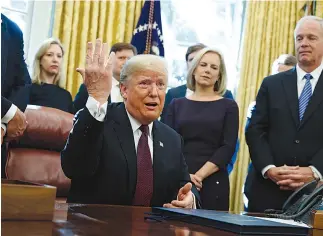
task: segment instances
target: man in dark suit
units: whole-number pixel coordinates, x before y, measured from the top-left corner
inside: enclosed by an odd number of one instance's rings
[[[174,98],[177,98],[186,97],[192,94],[194,92],[187,88],[186,84],[176,87],[177,88],[172,88],[167,92],[165,100],[165,104],[161,115],[161,121],[164,122],[168,107],[168,106]],[[207,46],[203,44],[199,43],[200,44],[193,45],[189,47],[188,47],[187,51],[185,55],[185,59],[187,64],[187,68],[190,68],[192,60],[193,60],[195,56],[199,51]],[[233,169],[239,147],[239,142],[237,142],[235,152],[230,162],[227,167],[228,173],[230,174]],[[230,90],[226,90],[226,91],[223,97],[231,99],[233,99],[233,96]]]
[[[6,150],[6,145],[2,143],[5,136],[9,140],[14,139],[22,135],[26,127],[26,119],[23,113],[27,105],[29,93],[27,85],[32,83],[31,82],[24,58],[23,43],[23,37],[21,31],[17,25],[1,13],[1,145],[1,154],[2,178],[5,178]]]
[[[297,188],[314,179],[322,179],[323,167],[323,68],[322,60],[323,56],[323,18],[308,16],[303,18],[298,22],[294,33],[295,39],[295,45],[298,64],[294,69],[265,78],[258,93],[256,100],[256,108],[252,115],[250,123],[246,133],[246,138],[249,148],[252,161],[255,168],[250,188],[249,203],[249,211],[261,212],[267,209],[281,209],[284,202]]]
[[[111,47],[110,52],[115,52],[115,59],[113,63],[113,71],[112,86],[111,93],[108,99],[108,103],[115,102],[121,102],[124,100],[120,94],[120,90],[119,85],[120,75],[122,68],[126,62],[128,60],[135,55],[137,55],[137,51],[136,47],[129,43],[116,43]],[[75,112],[85,107],[88,97],[88,92],[86,87],[83,83],[79,89],[78,93],[76,95],[73,103]],[[81,75],[84,80],[84,75],[85,71],[81,68],[77,68],[77,70]]]
[[[112,85],[112,64],[114,53],[110,54],[107,64],[104,62],[106,45],[101,49],[101,41],[97,40],[93,55],[92,43],[88,43],[85,77],[85,82],[89,95],[85,108],[79,111],[75,118],[74,125],[61,156],[63,172],[72,180],[68,201],[72,202],[89,203],[172,207],[192,208],[198,201],[197,190],[191,185],[187,167],[182,152],[182,139],[175,131],[157,120],[164,104],[165,94],[167,83],[167,67],[163,58],[152,55],[141,55],[133,57],[125,64],[120,77],[121,92],[124,98],[124,103],[113,103],[107,106],[107,99],[110,93]]]
[[[290,70],[297,64],[297,60],[295,56],[287,54],[282,54],[275,60],[272,66],[272,75],[282,72]],[[255,170],[254,169],[251,162],[248,168],[248,173],[245,182],[243,191],[245,196],[244,197],[245,209],[246,211],[248,208],[248,201],[245,201],[247,199],[249,199],[249,195],[251,183],[252,182],[251,178],[255,175],[251,173]],[[246,132],[250,122],[252,114],[254,113],[255,109],[256,102],[254,101],[249,105],[247,115],[247,120],[245,128],[245,132]]]

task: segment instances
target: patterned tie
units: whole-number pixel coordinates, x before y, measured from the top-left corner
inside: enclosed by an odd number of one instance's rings
[[[142,125],[140,128],[142,134],[139,140],[137,150],[137,181],[135,194],[134,199],[134,205],[146,206],[150,206],[150,202],[152,197],[153,189],[153,170],[150,150],[148,145],[148,141],[149,127],[146,125]]]
[[[311,74],[306,74],[304,77],[305,80],[306,78],[306,82],[299,99],[299,115],[300,121],[302,120],[306,109],[309,102],[311,98],[312,94],[312,87],[310,81],[313,78]]]

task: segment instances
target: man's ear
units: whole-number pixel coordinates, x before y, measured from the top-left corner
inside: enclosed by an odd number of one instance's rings
[[[120,90],[121,96],[125,99],[127,99],[127,90],[128,92],[126,85],[122,84],[120,84]]]

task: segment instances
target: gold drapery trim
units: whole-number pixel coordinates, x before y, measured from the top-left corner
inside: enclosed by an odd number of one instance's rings
[[[90,41],[94,42],[96,38],[100,38],[110,46],[117,42],[130,42],[135,27],[139,18],[144,2],[144,0],[129,1],[125,0],[115,1],[71,1],[68,0],[64,1],[56,1],[55,15],[55,19],[53,31],[53,36],[59,38],[64,46],[65,51],[64,64],[66,79],[60,81],[60,85],[70,91],[74,98],[82,81],[81,76],[74,70],[78,67],[84,67],[86,52],[86,43]]]
[[[237,160],[233,171],[230,176],[230,210],[237,212],[243,210],[243,202],[242,193],[248,167],[250,161],[248,148],[246,144],[244,131],[246,123],[247,110],[250,103],[254,101],[258,90],[264,77],[268,76],[271,70],[272,64],[277,57],[281,54],[289,53],[294,54],[294,44],[293,33],[297,22],[304,14],[304,6],[307,1],[248,1],[247,5],[245,30],[243,42],[243,47],[241,71],[241,77],[238,90],[237,99],[240,111],[240,120],[239,133],[240,147]]]

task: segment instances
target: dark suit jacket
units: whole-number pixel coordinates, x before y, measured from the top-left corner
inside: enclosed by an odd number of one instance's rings
[[[75,97],[74,100],[73,104],[74,108],[74,113],[75,113],[81,109],[83,109],[85,107],[87,100],[89,96],[86,86],[84,84],[80,84],[82,85],[80,86],[78,92]],[[109,95],[108,102],[109,103],[111,103],[111,99]]]
[[[28,103],[29,89],[25,84],[31,84],[31,82],[25,61],[24,60],[24,48],[22,32],[17,25],[1,13],[1,21],[2,19],[1,28],[1,118],[5,115],[13,103],[21,110],[24,111]]]
[[[277,166],[288,165],[306,167],[310,165],[314,166],[323,174],[323,85],[323,73],[321,74],[311,99],[305,112],[303,120],[299,121],[299,107],[297,87],[297,75],[295,67],[294,69],[265,78],[258,93],[256,101],[256,108],[252,115],[250,123],[246,133],[246,137],[252,161],[255,168],[254,175],[250,189],[249,207],[251,211],[262,211],[269,208],[280,209],[291,192],[279,190],[279,187],[269,179],[264,179],[261,174],[261,170],[268,165],[273,164]]]
[[[71,178],[72,182],[67,202],[107,204],[132,205],[134,195],[136,186],[137,168],[137,164],[135,147],[132,128],[123,103],[113,103],[108,106],[107,114],[104,122],[100,122],[92,117],[87,108],[85,108],[78,113],[75,118],[74,127],[68,139],[66,146],[61,154],[61,161],[63,170],[67,177]],[[155,121],[153,125],[153,168],[154,186],[153,195],[151,203],[152,206],[160,206],[176,198],[179,188],[191,180],[190,179],[185,161],[182,152],[182,141],[180,136],[173,130],[159,121]],[[194,187],[194,194],[198,197],[197,191]]]

